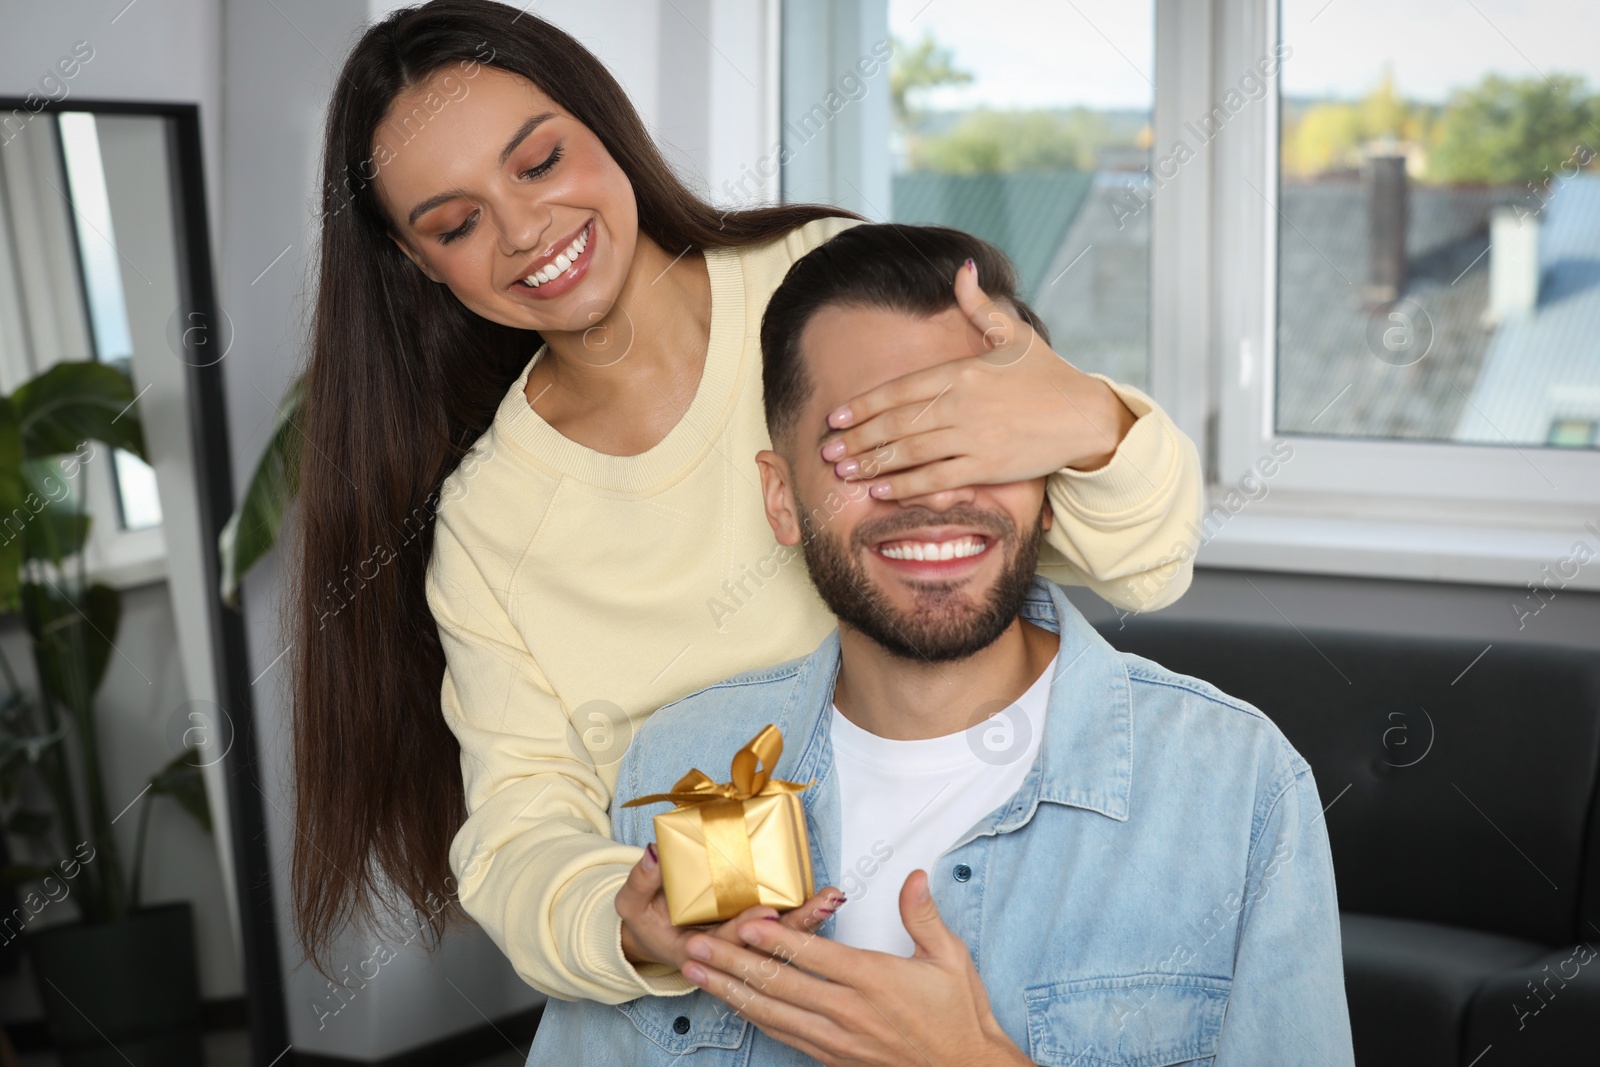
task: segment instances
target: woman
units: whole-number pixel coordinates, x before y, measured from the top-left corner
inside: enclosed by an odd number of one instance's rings
[[[337,929],[398,891],[439,935],[459,907],[486,928],[528,983],[554,996],[615,1002],[682,987],[667,934],[646,908],[617,895],[637,862],[633,888],[650,883],[649,859],[607,838],[616,767],[638,722],[664,704],[733,673],[808,653],[834,624],[802,570],[782,555],[764,521],[753,456],[768,445],[761,408],[758,327],[766,299],[792,261],[859,217],[814,204],[720,213],[690,192],[664,161],[616,80],[578,42],[534,16],[485,0],[439,0],[372,26],[346,61],[328,115],[320,278],[305,396],[294,680],[298,820],[292,882],[301,941],[318,968]],[[891,382],[834,413],[823,457],[837,461],[841,490],[938,506],[942,491],[1047,475],[1056,520],[1040,571],[1138,610],[1170,603],[1188,584],[1200,490],[1195,449],[1142,393],[1077,371],[1039,342],[1010,365],[977,357]]]

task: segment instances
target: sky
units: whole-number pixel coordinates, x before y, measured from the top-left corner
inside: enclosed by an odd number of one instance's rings
[[[910,44],[930,31],[938,43],[952,50],[957,66],[975,75],[972,86],[923,94],[922,104],[935,109],[986,104],[999,107],[1044,107],[1079,104],[1095,108],[1149,108],[1152,97],[1152,6],[1129,0],[893,0],[889,2],[890,32]]]
[[[1476,83],[1488,71],[1519,78],[1566,72],[1586,76],[1592,91],[1600,91],[1600,0],[1282,0],[1283,35],[1294,51],[1283,67],[1283,92],[1293,96],[1361,97],[1378,83],[1385,61],[1392,61],[1400,93],[1416,100],[1443,101],[1453,89]],[[1149,108],[1153,91],[1153,4],[1123,0],[889,0],[890,30],[903,40],[916,41],[927,31],[952,52],[958,66],[976,75],[972,86],[924,94],[929,107],[1041,107],[1080,105],[1096,108]]]

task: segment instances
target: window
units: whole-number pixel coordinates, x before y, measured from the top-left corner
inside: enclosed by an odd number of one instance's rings
[[[1580,0],[1531,5],[1511,0],[1227,0],[1141,4],[996,0],[977,6],[910,0],[823,0],[783,4],[784,199],[833,201],[876,218],[953,224],[992,239],[1011,255],[1066,358],[1147,389],[1203,451],[1212,503],[1200,564],[1520,583],[1569,550],[1600,496],[1600,62],[1581,31],[1593,15]],[[818,109],[839,74],[880,39],[896,42],[891,78],[866,79],[840,108]]]
[[[1295,47],[1281,80],[1276,424],[1282,432],[1539,446],[1562,443],[1546,433],[1553,418],[1567,422],[1600,416],[1600,117],[1599,59],[1554,11],[1509,0],[1474,0],[1474,4],[1381,3],[1376,0],[1283,0],[1283,39]]]
[[[1018,269],[1021,294],[1047,321],[1055,347],[1079,366],[1144,388],[1149,381],[1151,228],[1149,162],[1153,100],[1153,12],[1150,5],[1088,0],[1066,5],[1038,0],[1000,0],[983,6],[891,0],[884,4],[823,0],[783,5],[783,197],[839,204],[879,220],[951,225],[982,237],[1004,250]]]
[[[1593,445],[1600,445],[1600,438],[1597,438],[1597,427],[1600,423],[1593,419],[1558,419],[1551,422],[1545,443],[1553,446],[1566,447],[1583,447]]]
[[[95,357],[127,372],[133,352],[107,188],[94,114],[66,111],[57,116],[63,162],[77,224],[74,228]],[[154,470],[140,458],[124,450],[115,451],[112,475],[116,488],[118,521],[123,530],[147,529],[161,524],[161,512]]]
[[[1595,329],[1576,325],[1599,290],[1589,265],[1600,258],[1600,231],[1586,217],[1597,174],[1589,147],[1600,141],[1594,97],[1600,65],[1567,30],[1584,22],[1582,5],[1446,0],[1382,6],[1374,0],[1224,0],[1210,32],[1210,64],[1187,85],[1189,106],[1201,106],[1263,53],[1281,53],[1279,76],[1260,116],[1230,127],[1217,142],[1205,194],[1207,238],[1185,269],[1207,272],[1205,358],[1214,382],[1215,481],[1231,488],[1277,446],[1292,454],[1271,481],[1271,499],[1251,504],[1210,553],[1219,564],[1524,583],[1547,561],[1567,556],[1600,497],[1600,455],[1552,423],[1596,418],[1600,348]]]
[[[889,219],[952,226],[981,236],[1004,250],[1019,271],[1020,293],[1048,323],[1055,347],[1083,370],[1101,372],[1143,388],[1148,385],[1150,234],[1153,23],[1152,5],[1113,0],[1084,0],[1076,5],[1007,0],[978,5],[889,0],[887,22],[895,45]]]

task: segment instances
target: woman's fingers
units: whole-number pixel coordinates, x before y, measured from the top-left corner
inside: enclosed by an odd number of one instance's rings
[[[724,940],[744,945],[737,932],[741,925],[753,919],[776,920],[790,929],[805,933],[812,932],[832,915],[845,900],[845,894],[834,887],[825,887],[799,906],[781,914],[771,907],[763,906],[752,907],[718,926],[711,932]]]
[[[632,912],[635,916],[642,914],[661,887],[660,867],[653,843],[646,850],[645,854],[635,865],[617,894],[616,908],[626,921]]]
[[[740,925],[751,920],[777,920],[780,914],[771,907],[758,905],[745,910],[735,917],[720,924],[708,931],[715,936],[731,942],[741,943],[737,931]],[[699,930],[684,930],[686,936],[696,932],[703,932]]]
[[[807,933],[812,932],[836,911],[846,898],[843,892],[829,885],[821,890],[801,905],[783,914],[780,919],[781,923],[791,929]]]
[[[616,895],[614,906],[622,921],[621,935],[625,957],[634,962],[667,962],[670,927],[665,932],[659,928],[666,925],[664,916],[652,922],[651,908],[661,890],[661,878],[658,859],[653,843],[631,871]]]

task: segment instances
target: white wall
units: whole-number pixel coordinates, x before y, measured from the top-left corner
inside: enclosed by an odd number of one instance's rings
[[[141,0],[130,6],[126,0],[75,0],[71,3],[37,3],[30,0],[0,0],[0,93],[19,97],[38,88],[40,79],[80,40],[94,49],[93,56],[67,84],[67,102],[82,98],[137,101],[192,102],[200,104],[213,226],[216,218],[220,132],[220,62],[221,4],[216,0]]]

